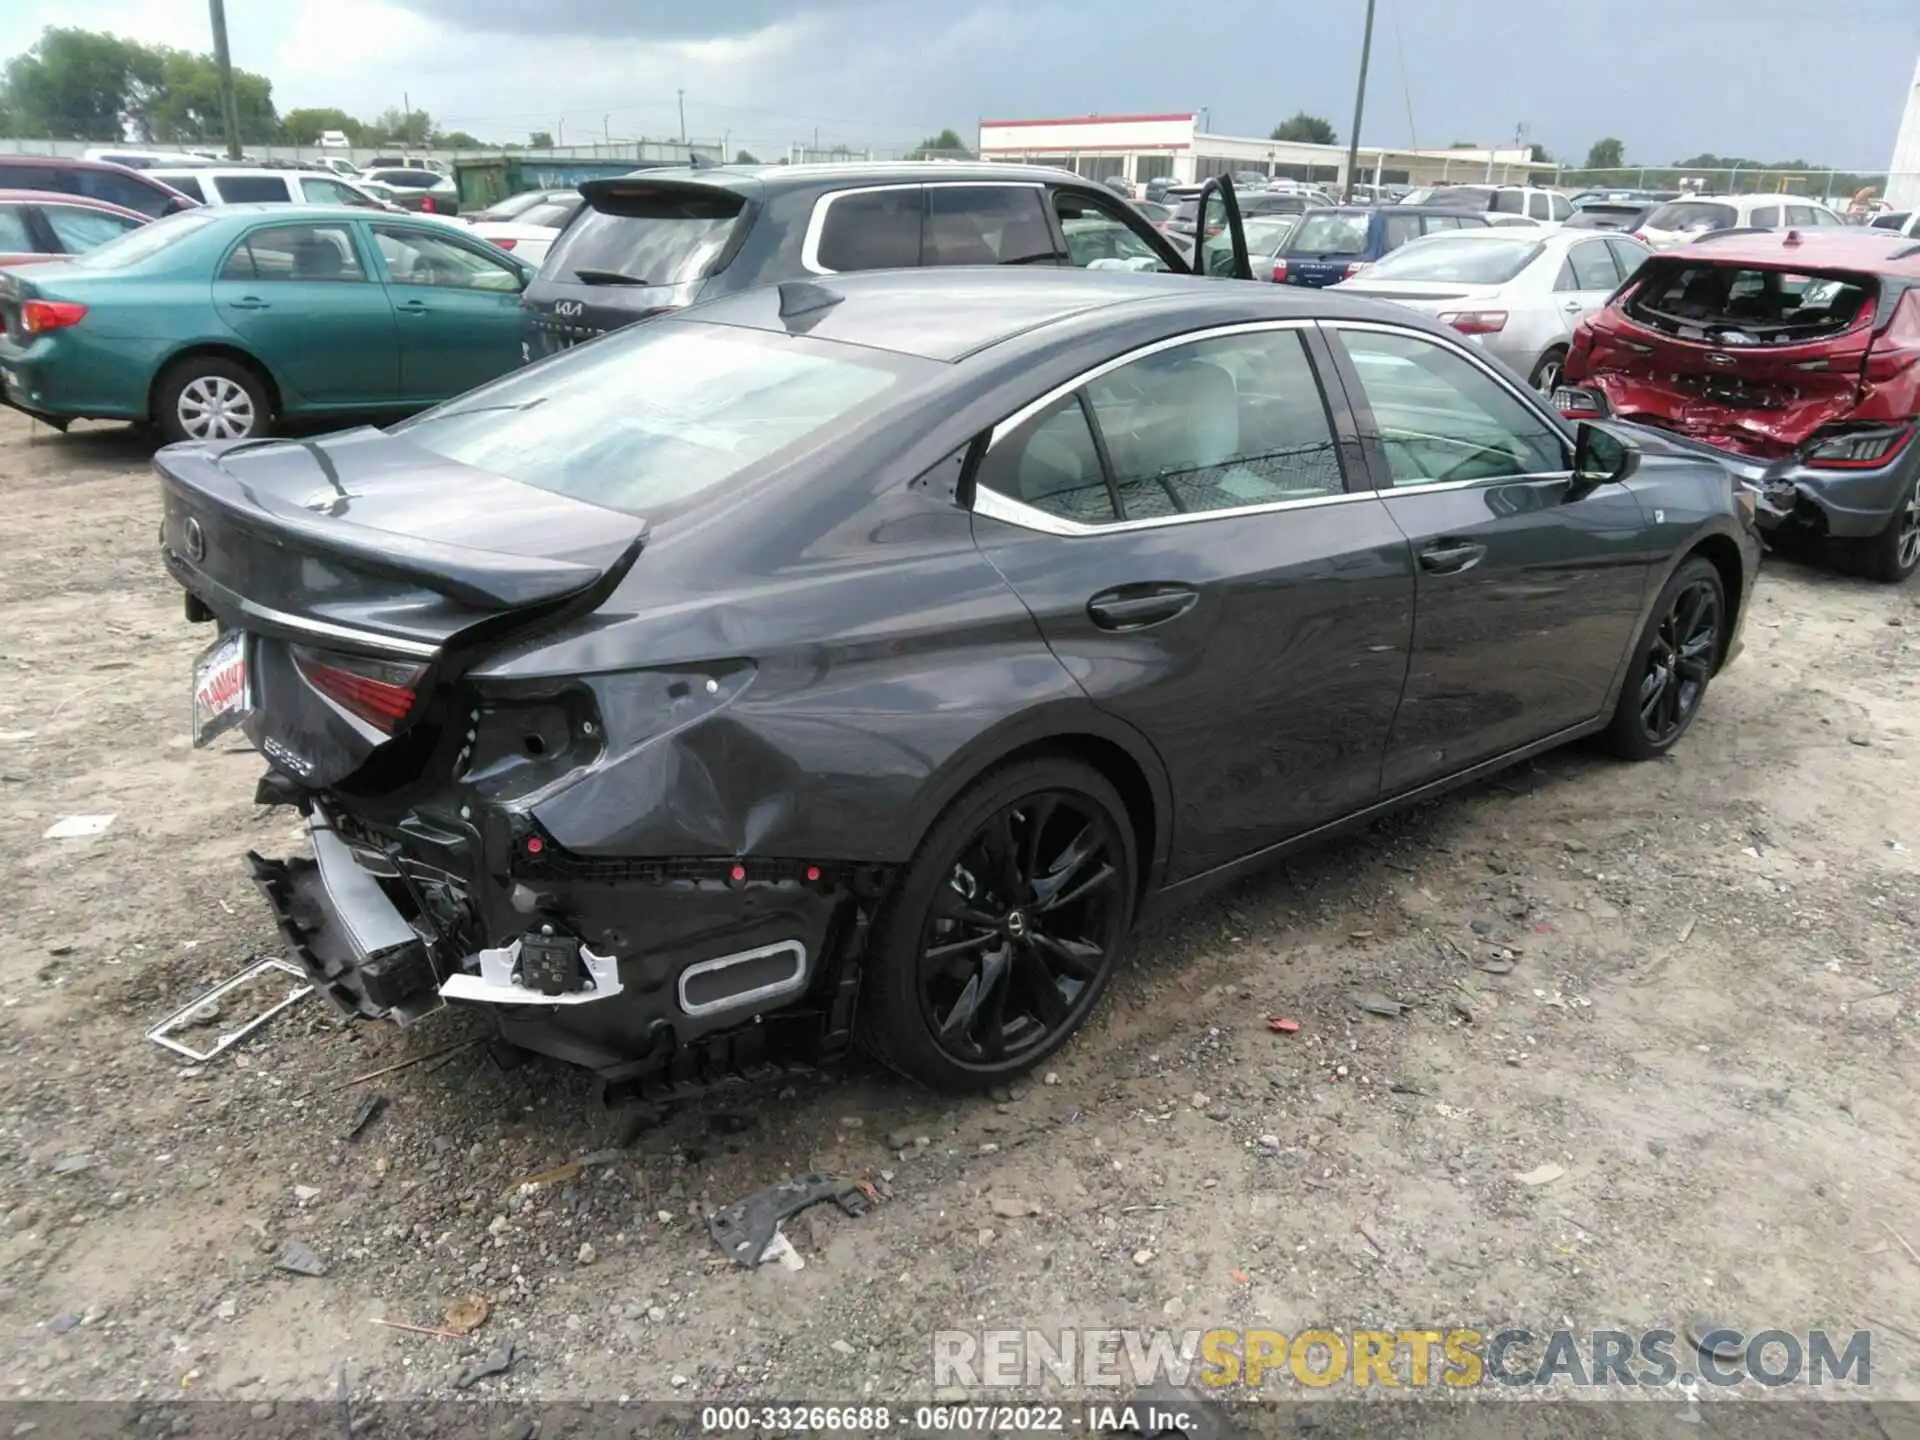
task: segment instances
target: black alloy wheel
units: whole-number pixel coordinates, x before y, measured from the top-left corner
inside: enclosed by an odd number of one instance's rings
[[[1886,583],[1900,583],[1910,577],[1920,565],[1920,476],[1909,484],[1897,509],[1880,535],[1859,543],[1864,564],[1861,568],[1868,577]]]
[[[1607,736],[1614,750],[1632,759],[1652,758],[1670,749],[1692,725],[1721,656],[1727,622],[1725,591],[1718,572],[1710,562],[1696,555],[1685,562],[1663,588],[1629,672]]]
[[[978,1089],[1018,1074],[1058,1048],[1082,1022],[1110,977],[1131,923],[1135,885],[1134,848],[1123,805],[1099,772],[1067,760],[1042,760],[1010,766],[979,781],[929,832],[879,927],[880,952],[873,957],[862,1029],[869,1046],[898,1069],[943,1089]]]

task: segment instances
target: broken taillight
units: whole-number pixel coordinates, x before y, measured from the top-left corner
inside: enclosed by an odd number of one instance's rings
[[[1604,395],[1595,389],[1579,386],[1562,386],[1555,389],[1551,397],[1552,403],[1564,418],[1571,420],[1600,419],[1606,418],[1608,408]]]
[[[1464,311],[1442,313],[1437,318],[1441,322],[1467,335],[1497,333],[1504,330],[1508,318],[1507,311]]]
[[[1276,259],[1270,278],[1275,283],[1288,283],[1288,266],[1286,261]]]
[[[1808,467],[1818,469],[1878,469],[1890,463],[1911,441],[1914,433],[1913,426],[1844,429],[1817,434],[1802,452],[1802,460]]]
[[[391,735],[413,709],[418,697],[416,687],[428,669],[423,665],[294,646],[292,653],[296,669],[311,687],[343,709],[383,733]]]
[[[513,238],[501,237],[490,237],[492,244],[504,250],[511,251],[517,246],[517,240]]]

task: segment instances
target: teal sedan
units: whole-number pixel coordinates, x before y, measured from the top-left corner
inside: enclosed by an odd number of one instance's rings
[[[0,273],[0,400],[61,428],[78,417],[150,422],[170,441],[261,437],[294,420],[417,410],[493,379],[522,363],[519,302],[533,268],[449,222],[340,208],[261,204],[202,208],[164,218],[66,263]]]

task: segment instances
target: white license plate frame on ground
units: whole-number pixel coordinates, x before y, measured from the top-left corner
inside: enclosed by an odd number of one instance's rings
[[[230,630],[197,657],[193,667],[191,703],[191,731],[194,747],[201,748],[243,721],[252,711],[249,635],[243,630]]]

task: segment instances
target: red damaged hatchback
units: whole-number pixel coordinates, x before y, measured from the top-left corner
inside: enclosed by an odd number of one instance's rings
[[[1920,568],[1920,446],[1913,443],[1920,418],[1920,243],[1883,232],[1732,230],[1653,256],[1608,303],[1577,327],[1555,401],[1569,419],[1608,418],[1636,423],[1711,452],[1757,493],[1759,522],[1775,536],[1800,535],[1832,542],[1875,578],[1898,583]]]

